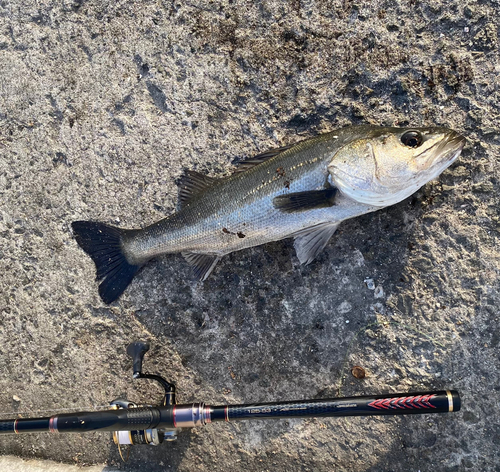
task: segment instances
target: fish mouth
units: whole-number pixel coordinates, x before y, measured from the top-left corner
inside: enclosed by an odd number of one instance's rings
[[[422,155],[425,165],[428,175],[427,181],[432,180],[445,170],[448,167],[459,157],[466,143],[466,138],[452,130],[446,130],[446,133],[442,140],[441,140],[426,150],[420,155],[418,155],[414,158],[418,160]],[[423,154],[427,155],[425,158]]]

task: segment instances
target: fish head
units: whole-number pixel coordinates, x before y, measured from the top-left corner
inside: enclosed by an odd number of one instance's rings
[[[445,128],[405,128],[359,127],[352,139],[343,139],[344,143],[334,155],[328,167],[331,183],[345,195],[358,202],[374,206],[385,207],[402,201],[428,182],[434,179],[439,175],[458,158],[466,142],[464,137],[452,130]]]

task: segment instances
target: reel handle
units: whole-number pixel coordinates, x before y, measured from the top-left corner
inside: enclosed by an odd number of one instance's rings
[[[126,353],[133,358],[133,378],[139,378],[142,373],[142,367],[143,359],[145,354],[150,348],[149,343],[140,341],[136,341],[128,345]]]

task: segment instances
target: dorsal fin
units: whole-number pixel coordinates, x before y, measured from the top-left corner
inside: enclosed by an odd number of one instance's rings
[[[207,176],[198,172],[189,170],[180,178],[179,185],[178,203],[179,209],[192,198],[217,182],[219,179]]]
[[[286,146],[270,150],[252,157],[237,162],[233,162],[237,167],[234,171],[234,173],[239,173],[244,172],[257,165],[268,160],[289,149],[296,144],[291,144]]]

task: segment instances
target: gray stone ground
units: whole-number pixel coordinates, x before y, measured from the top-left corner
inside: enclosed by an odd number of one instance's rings
[[[456,387],[464,396],[461,413],[421,417],[327,419],[211,425],[202,430],[184,432],[176,443],[135,449],[124,466],[108,434],[55,436],[44,434],[0,438],[1,453],[84,465],[105,463],[128,471],[499,471],[500,418],[499,383],[500,220],[499,197],[499,5],[497,1],[378,1],[366,2],[310,0],[72,1],[0,0],[0,410],[4,418],[17,413],[103,405],[120,394],[144,403],[160,396],[157,387],[132,382],[125,347],[132,339],[149,339],[153,346],[145,366],[177,382],[181,401],[245,402]],[[402,204],[344,223],[317,262],[301,268],[289,240],[226,256],[206,283],[196,284],[182,256],[165,257],[148,264],[117,304],[106,306],[98,299],[93,262],[74,243],[69,224],[75,219],[94,219],[129,227],[142,227],[175,211],[176,181],[186,168],[221,176],[232,171],[231,161],[343,126],[358,123],[449,126],[467,135],[468,145],[458,163]],[[367,379],[357,381],[349,372],[356,363],[368,371]],[[373,279],[376,290],[368,289],[366,279]]]
[[[81,472],[82,468],[76,464],[70,465],[66,463],[60,463],[48,460],[39,460],[37,459],[25,460],[21,458],[5,455],[7,456],[0,456],[0,470],[11,472]],[[119,469],[100,465],[96,465],[94,466],[86,466],[84,470],[86,472],[119,472]]]

